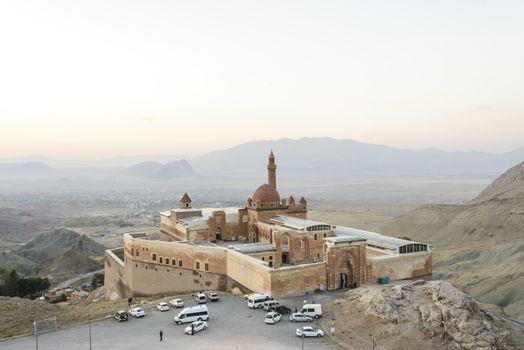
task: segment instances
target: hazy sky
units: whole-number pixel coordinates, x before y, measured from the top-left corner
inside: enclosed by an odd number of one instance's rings
[[[434,147],[453,150],[503,151],[524,146],[524,1],[419,1],[284,1],[145,1],[4,1],[0,5],[0,158],[38,154],[61,158],[88,158],[142,154],[196,154],[258,139],[272,139],[284,137],[331,136],[407,148]]]

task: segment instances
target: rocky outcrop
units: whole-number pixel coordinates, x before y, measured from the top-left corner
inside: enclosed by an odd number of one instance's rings
[[[362,307],[366,314],[389,322],[387,323],[408,325],[412,329],[420,329],[427,339],[440,339],[447,344],[449,349],[482,350],[511,348],[507,341],[509,332],[503,324],[481,308],[471,296],[459,290],[449,283],[444,281],[416,281],[416,282],[379,288],[360,288],[348,293],[346,299],[352,303]]]

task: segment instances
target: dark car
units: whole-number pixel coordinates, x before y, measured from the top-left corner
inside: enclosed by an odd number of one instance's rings
[[[287,314],[291,313],[291,309],[283,305],[280,305],[275,308],[275,311],[281,314]]]
[[[115,313],[114,317],[117,321],[121,322],[124,321],[128,321],[128,319],[129,317],[127,312],[125,311],[119,311]]]

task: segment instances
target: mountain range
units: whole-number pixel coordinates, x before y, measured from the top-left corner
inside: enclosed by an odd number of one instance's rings
[[[474,151],[468,152],[455,152],[433,149],[413,150],[399,149],[387,146],[364,143],[349,139],[317,138],[300,138],[248,142],[231,148],[182,159],[180,155],[162,156],[164,160],[171,159],[167,164],[157,160],[161,156],[115,158],[113,162],[107,159],[97,163],[98,171],[93,170],[93,163],[89,163],[89,169],[80,167],[72,168],[51,168],[45,164],[58,163],[54,161],[17,163],[12,159],[10,164],[0,164],[0,179],[80,176],[83,171],[105,177],[126,177],[158,180],[191,176],[195,173],[203,175],[242,176],[257,176],[264,172],[267,158],[270,148],[275,152],[280,176],[342,176],[346,177],[373,176],[438,176],[442,175],[493,176],[524,160],[524,147],[510,152],[494,154]],[[126,168],[122,167],[127,158],[127,162],[138,159],[144,160],[136,164],[131,164]],[[31,157],[22,160],[39,158]]]

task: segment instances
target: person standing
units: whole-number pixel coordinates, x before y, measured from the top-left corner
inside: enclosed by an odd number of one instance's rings
[[[160,341],[163,341],[163,332],[161,329],[159,333],[160,339]]]
[[[331,332],[331,336],[334,336],[336,328],[335,327],[335,323],[336,322],[332,321],[330,330]]]

